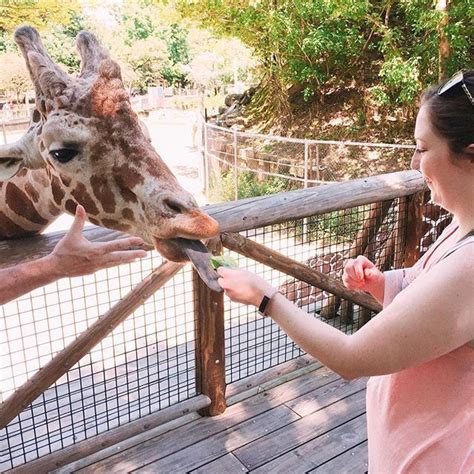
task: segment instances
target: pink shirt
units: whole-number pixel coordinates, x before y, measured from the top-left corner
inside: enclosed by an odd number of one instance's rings
[[[430,362],[389,375],[371,377],[367,385],[367,421],[369,445],[369,472],[375,474],[416,473],[445,474],[474,472],[474,455],[473,451],[474,429],[473,396],[474,390],[474,348],[465,345]],[[452,223],[444,231],[433,246],[412,268],[385,272],[384,307],[419,275],[428,270],[450,249],[456,244],[457,223]],[[462,243],[472,246],[474,237],[469,237]]]

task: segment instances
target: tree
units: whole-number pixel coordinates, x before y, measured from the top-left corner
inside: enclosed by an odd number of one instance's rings
[[[46,48],[54,61],[64,66],[69,73],[78,72],[80,67],[80,59],[77,53],[75,44],[77,34],[81,31],[87,29],[87,23],[85,17],[81,14],[72,11],[69,23],[65,25],[56,25],[43,35],[43,40]]]
[[[81,6],[79,0],[63,0],[59,2],[55,0],[3,0],[0,4],[0,32],[6,32],[11,35],[15,28],[23,24],[27,24],[35,27],[41,30],[50,25],[59,24],[67,25],[70,21],[71,13],[81,11]]]
[[[255,101],[259,104],[256,114],[272,123],[291,116],[291,103],[298,102],[298,97],[310,102],[314,100],[323,101],[326,94],[339,89],[347,89],[349,85],[363,93],[368,89],[373,100],[388,108],[403,108],[414,111],[414,100],[423,88],[437,80],[441,61],[443,70],[450,74],[472,62],[469,38],[473,38],[473,27],[469,20],[474,15],[473,0],[453,2],[449,9],[449,22],[446,12],[436,8],[432,0],[381,0],[372,2],[352,0],[219,0],[176,0],[183,17],[189,17],[223,37],[237,37],[246,45],[252,48],[259,61],[261,82]],[[441,30],[450,46],[450,54],[439,55]]]
[[[144,91],[149,87],[154,86],[159,86],[162,80],[161,70],[168,60],[167,55],[166,44],[159,38],[150,37],[135,42],[132,46],[124,50],[123,56],[137,77],[133,82],[134,87],[138,88],[139,90]]]
[[[185,87],[187,83],[187,77],[184,66],[189,65],[189,56],[187,40],[187,30],[178,24],[174,23],[169,26],[163,33],[161,36],[164,40],[166,42],[168,55],[168,63],[161,68],[161,74],[164,80],[168,82],[168,84]]]
[[[253,82],[254,78],[252,73],[256,63],[252,55],[252,51],[243,45],[240,40],[233,38],[227,39],[217,38],[208,31],[203,30],[190,26],[188,34],[189,56],[191,59],[187,68],[189,79],[197,85],[203,88],[212,89],[219,89],[221,86],[235,84],[240,81],[247,83]]]
[[[438,78],[439,80],[443,79],[446,75],[446,64],[450,56],[451,50],[450,46],[449,41],[446,34],[446,28],[449,24],[448,10],[449,4],[449,0],[437,0],[436,4],[436,8],[440,13],[440,18],[438,24],[439,43],[438,54]]]
[[[0,64],[2,65],[0,73],[0,90],[8,95],[14,94],[18,104],[22,95],[32,88],[31,82],[23,58],[19,55],[15,53],[5,53],[0,56]]]

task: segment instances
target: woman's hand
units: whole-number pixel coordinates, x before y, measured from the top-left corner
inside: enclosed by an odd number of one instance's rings
[[[351,290],[355,290],[366,291],[372,294],[378,300],[382,302],[383,298],[385,279],[383,273],[369,260],[365,257],[360,255],[355,259],[349,259],[345,265],[342,277],[342,280],[345,286]]]
[[[251,272],[223,267],[216,269],[219,276],[218,282],[228,297],[235,302],[252,305],[258,307],[262,300],[264,295],[274,291],[274,288],[264,280]]]
[[[131,262],[146,255],[145,250],[135,249],[144,243],[142,239],[137,237],[130,237],[108,242],[91,242],[84,237],[82,233],[86,217],[85,211],[82,206],[77,206],[76,210],[75,219],[69,230],[65,235],[58,243],[52,253],[47,258],[51,271],[55,274],[57,278],[80,276],[92,273],[100,269]]]

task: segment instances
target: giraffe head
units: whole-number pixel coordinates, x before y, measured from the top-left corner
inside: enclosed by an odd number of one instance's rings
[[[188,261],[191,255],[203,253],[203,245],[196,241],[218,235],[218,223],[200,210],[192,196],[179,185],[175,177],[154,149],[136,114],[132,110],[128,95],[122,84],[120,68],[92,34],[82,31],[77,38],[77,48],[81,57],[81,70],[78,77],[68,76],[48,55],[36,30],[30,27],[21,27],[15,33],[15,40],[22,52],[36,91],[36,107],[32,125],[24,137],[17,142],[0,148],[0,180],[11,179],[21,168],[44,169],[50,181],[55,203],[62,212],[74,213],[77,204],[84,206],[90,221],[94,224],[138,235],[153,245],[164,257],[174,261]]]

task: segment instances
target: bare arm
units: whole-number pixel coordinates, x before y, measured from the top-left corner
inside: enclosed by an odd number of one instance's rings
[[[131,262],[146,255],[145,250],[131,250],[131,247],[136,247],[144,244],[141,238],[131,237],[103,243],[94,243],[87,240],[82,234],[85,221],[85,212],[82,206],[77,206],[75,219],[69,231],[56,246],[52,253],[45,257],[8,268],[0,270],[0,304],[4,304],[11,300],[31,291],[36,288],[49,284],[60,278],[78,276],[93,273],[100,269]]]
[[[395,298],[389,306],[353,335],[348,335],[302,311],[278,293],[270,302],[267,313],[301,348],[347,379],[370,375],[380,375],[395,372],[424,363],[464,345],[474,337],[474,318],[472,318],[474,269],[472,258],[472,246],[466,246],[436,265],[436,269],[418,278]],[[247,272],[220,268],[218,271],[222,278],[218,281],[231,299],[256,306],[260,303],[263,294],[271,291],[271,286],[258,277]]]

